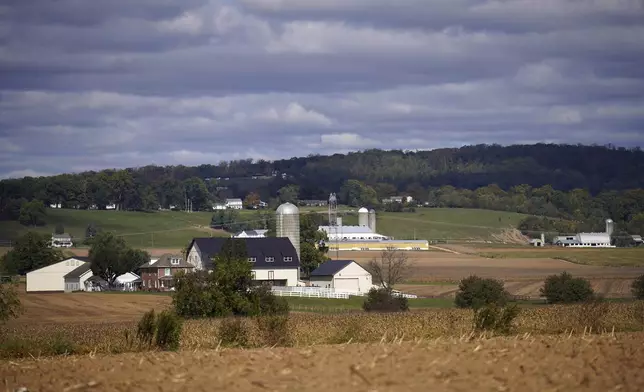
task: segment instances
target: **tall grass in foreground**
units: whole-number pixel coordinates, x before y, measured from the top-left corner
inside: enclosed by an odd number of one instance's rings
[[[355,313],[339,314],[292,314],[277,320],[246,318],[230,320],[214,319],[188,320],[184,323],[180,341],[180,349],[212,349],[223,347],[271,347],[277,345],[300,346],[354,342],[372,342],[421,339],[443,337],[459,337],[472,332],[474,324],[473,311],[464,309],[430,309],[424,311],[382,314]],[[130,323],[20,325],[4,331],[0,339],[0,357],[19,357],[55,355],[81,353],[115,353],[138,350],[127,343],[125,329],[131,337],[137,334],[137,322]],[[624,332],[644,330],[644,300],[639,302],[572,305],[559,305],[523,309],[514,322],[516,333],[549,334],[575,334],[606,331]]]

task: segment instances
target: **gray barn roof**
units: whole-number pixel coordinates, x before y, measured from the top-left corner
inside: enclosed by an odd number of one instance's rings
[[[354,262],[354,260],[330,260],[325,262],[312,272],[311,271],[311,276],[333,276],[340,271],[350,264]]]
[[[76,268],[64,276],[64,279],[77,279],[85,273],[91,269],[91,265],[89,262],[85,262],[80,266]]]

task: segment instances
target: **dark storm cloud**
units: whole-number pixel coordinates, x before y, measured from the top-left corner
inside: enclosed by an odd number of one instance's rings
[[[153,164],[201,164],[241,158],[265,159],[370,148],[426,149],[475,143],[556,142],[641,145],[644,138],[644,39],[644,6],[640,0],[514,0],[510,1],[456,0],[329,0],[321,3],[304,0],[159,0],[41,1],[0,4],[0,176],[19,176]]]

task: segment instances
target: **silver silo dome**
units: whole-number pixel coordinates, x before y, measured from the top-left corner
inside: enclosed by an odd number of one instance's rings
[[[369,226],[369,216],[368,218],[369,210],[363,207],[358,210],[358,225],[361,226],[365,226],[363,227]]]
[[[369,225],[368,225],[372,232],[375,233],[376,233],[376,211],[373,209],[372,208],[369,212],[368,221]]]
[[[606,232],[609,236],[612,235],[612,234],[614,230],[614,223],[612,219],[606,219],[605,224],[606,222]]]
[[[294,247],[299,259],[300,257],[300,232],[299,209],[293,204],[288,202],[279,206],[276,211],[276,237],[285,237],[289,238]]]

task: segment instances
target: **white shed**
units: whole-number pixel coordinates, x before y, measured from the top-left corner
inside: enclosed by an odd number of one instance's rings
[[[372,287],[372,277],[369,272],[353,260],[329,260],[321,265],[311,273],[310,281],[311,285],[324,288],[333,288],[337,291],[361,293],[367,293]]]
[[[91,265],[89,262],[85,262],[80,266],[76,268],[64,276],[64,292],[83,291],[87,291],[87,285],[86,281],[93,276],[91,269]]]
[[[63,292],[65,288],[65,276],[88,261],[86,258],[76,256],[42,268],[26,273],[26,292],[47,292],[56,291]]]

